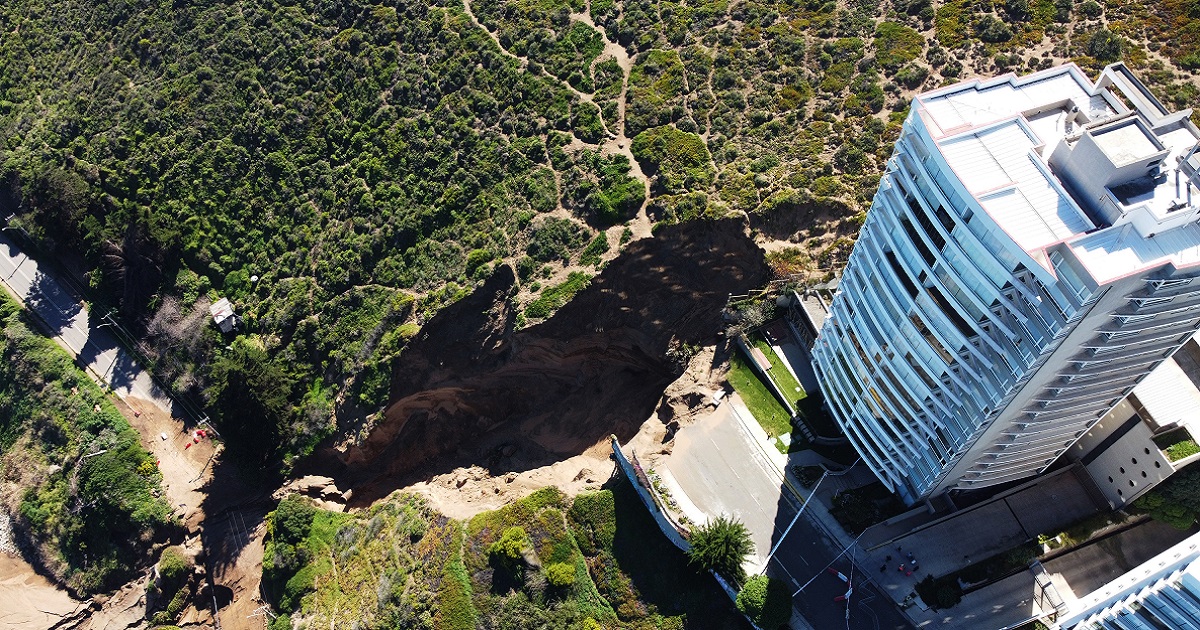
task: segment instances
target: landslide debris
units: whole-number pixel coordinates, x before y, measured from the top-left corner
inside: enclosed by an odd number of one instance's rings
[[[721,311],[729,294],[743,292],[766,281],[769,267],[740,219],[665,225],[654,238],[635,241],[579,294],[547,321],[516,332],[516,311],[510,300],[516,281],[510,268],[501,267],[474,293],[436,315],[398,358],[394,371],[390,403],[383,418],[362,443],[345,447],[325,446],[304,468],[336,479],[338,488],[354,488],[350,506],[361,506],[387,495],[391,490],[463,465],[484,464],[493,475],[533,469],[580,453],[610,434],[628,440],[654,411],[667,386],[680,374],[687,354],[699,346],[713,342],[721,329]]]

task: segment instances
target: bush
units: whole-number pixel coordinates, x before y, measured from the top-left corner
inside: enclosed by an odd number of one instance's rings
[[[1120,37],[1107,29],[1101,29],[1092,35],[1088,42],[1087,49],[1087,54],[1098,60],[1103,61],[1115,61],[1121,56],[1123,43]]]
[[[286,614],[282,614],[273,619],[269,625],[268,630],[292,630],[293,626],[290,616]]]
[[[711,183],[714,175],[711,166],[711,157],[705,143],[698,135],[682,131],[670,125],[666,125],[646,130],[634,137],[631,146],[631,151],[647,173],[654,176],[655,187],[661,191],[670,193],[705,187]]]
[[[982,41],[990,43],[999,43],[1006,42],[1012,39],[1013,35],[1011,28],[1006,24],[994,16],[990,15],[986,15],[977,23],[976,28],[977,35]]]
[[[285,584],[283,593],[280,599],[280,609],[286,611],[292,611],[298,608],[303,597],[314,588],[315,583],[316,567],[312,565],[307,565],[290,578]]]
[[[183,583],[191,569],[191,563],[180,551],[178,547],[169,547],[163,550],[158,563],[158,570],[161,577],[165,592],[171,592],[179,588]]]
[[[598,267],[602,261],[602,255],[609,251],[610,247],[608,243],[607,234],[604,232],[600,232],[596,236],[581,253],[579,261],[580,265],[585,266],[593,266]]]
[[[783,581],[760,575],[751,578],[737,595],[736,604],[738,610],[750,618],[753,623],[767,630],[775,630],[789,621],[792,613],[792,603],[791,590]]]
[[[188,589],[179,589],[172,598],[167,607],[165,612],[171,621],[176,620],[185,608],[188,597]]]
[[[915,586],[916,592],[927,605],[936,610],[950,609],[961,601],[963,593],[956,580],[936,580],[932,575],[928,575]]]
[[[512,563],[523,560],[524,551],[530,544],[526,531],[521,526],[513,526],[504,530],[500,538],[488,546],[487,551],[488,555],[506,563]]]
[[[548,317],[555,311],[567,303],[574,295],[587,286],[591,276],[581,272],[571,272],[566,280],[560,284],[548,287],[532,302],[526,308],[524,313],[527,318],[542,319]]]
[[[740,583],[746,578],[742,564],[744,557],[754,552],[754,544],[747,529],[743,523],[722,515],[690,533],[690,540],[692,547],[688,552],[690,562],[707,570],[713,570],[727,579]]]
[[[307,500],[297,494],[292,494],[281,501],[271,517],[272,535],[276,542],[292,545],[297,544],[306,538],[317,510]]]
[[[917,64],[910,64],[900,69],[895,76],[895,80],[907,87],[911,89],[918,87],[925,81],[929,74],[928,69],[921,65]]]
[[[565,562],[560,562],[551,564],[546,567],[546,575],[548,583],[553,587],[565,589],[574,585],[575,581],[575,569],[573,565]]]
[[[909,27],[891,22],[883,22],[878,25],[875,33],[876,61],[885,69],[894,70],[915,59],[922,51],[924,44],[924,38],[919,32]]]

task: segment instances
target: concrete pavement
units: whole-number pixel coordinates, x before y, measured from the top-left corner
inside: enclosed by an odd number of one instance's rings
[[[778,452],[735,395],[711,414],[678,432],[671,455],[656,465],[684,514],[698,523],[722,513],[739,518],[751,532],[757,549],[748,570],[766,567],[768,573],[804,588],[793,601],[805,624],[799,627],[877,630],[884,628],[911,628],[889,600],[868,583],[869,577],[853,566],[845,548],[853,539],[842,540],[844,533],[833,534],[811,520],[823,507],[820,501],[809,501],[801,518],[795,518],[801,502],[789,487],[795,480],[785,481],[784,470],[789,458]],[[848,620],[845,604],[834,600],[846,592],[846,584],[830,572],[830,568],[852,578],[855,584]],[[778,543],[778,548],[768,565],[767,556]]]

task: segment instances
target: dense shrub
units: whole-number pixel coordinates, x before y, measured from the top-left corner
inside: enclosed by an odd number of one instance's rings
[[[488,555],[505,563],[513,563],[522,561],[524,550],[530,545],[528,536],[523,527],[514,526],[505,529],[499,538],[487,548]]]
[[[161,553],[158,564],[158,570],[162,580],[164,592],[173,592],[181,586],[192,569],[191,563],[177,547],[168,547]]]
[[[917,31],[909,27],[892,22],[882,22],[876,28],[874,42],[876,50],[876,60],[883,68],[893,71],[917,58],[923,49],[924,43],[924,37]]]
[[[1009,41],[1013,36],[1012,30],[1006,23],[990,14],[985,16],[975,25],[977,35],[982,41],[992,43],[999,43]]]
[[[713,179],[710,154],[703,140],[696,134],[681,131],[673,126],[667,125],[645,130],[634,137],[630,149],[646,173],[653,177],[655,190],[664,193],[676,193],[695,188],[707,187]]]
[[[568,588],[574,585],[575,581],[575,567],[569,563],[560,562],[551,564],[546,567],[546,574],[547,582],[552,586],[558,588]]]
[[[736,597],[736,607],[757,625],[767,630],[775,630],[787,623],[792,615],[792,591],[785,582],[759,574],[748,580]]]
[[[745,525],[724,515],[720,515],[706,524],[692,531],[689,542],[692,546],[688,556],[692,563],[706,570],[712,570],[731,580],[740,583],[746,575],[742,566],[746,556],[754,552],[754,544]]]
[[[1100,29],[1094,33],[1088,41],[1087,48],[1087,53],[1098,60],[1103,61],[1114,61],[1120,58],[1123,46],[1121,38],[1108,29]]]

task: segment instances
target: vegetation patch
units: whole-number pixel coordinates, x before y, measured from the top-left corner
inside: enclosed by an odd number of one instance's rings
[[[555,311],[566,303],[576,294],[587,286],[592,276],[581,272],[571,272],[566,280],[556,285],[543,289],[540,295],[526,307],[524,314],[530,319],[544,319],[550,316]]]
[[[863,487],[839,492],[833,499],[833,505],[830,512],[844,529],[852,535],[857,535],[870,526],[903,513],[909,508],[878,481]]]
[[[1153,518],[1183,530],[1190,528],[1200,516],[1200,470],[1193,466],[1189,466],[1173,474],[1133,502],[1132,507],[1136,510],[1148,514]]]
[[[924,46],[924,37],[913,28],[892,22],[881,22],[876,28],[874,39],[877,62],[884,68],[891,71],[895,71],[905,64],[914,60],[919,56]]]
[[[988,584],[1022,570],[1027,570],[1029,565],[1042,554],[1040,545],[1034,542],[1028,542],[1009,550],[975,563],[959,571],[937,578],[929,574],[916,585],[916,592],[928,606],[939,610],[948,609],[958,604],[965,593],[962,584],[968,585],[970,590]]]
[[[763,575],[757,575],[750,579],[739,592],[736,599],[736,607],[760,628],[779,628],[788,622],[792,615],[792,591],[786,582]]]
[[[153,457],[141,446],[139,437],[91,378],[77,368],[70,355],[38,331],[30,318],[6,293],[0,292],[0,474],[20,488],[19,495],[5,495],[6,509],[14,516],[17,531],[28,534],[27,542],[50,572],[75,592],[87,595],[114,589],[150,563],[148,542],[168,532],[175,525],[170,508],[162,498],[161,475]]]
[[[754,552],[754,545],[746,525],[723,514],[703,525],[692,530],[689,540],[691,547],[688,557],[692,563],[706,570],[714,571],[731,581],[739,584],[745,581],[745,572],[742,565],[746,557]]]
[[[1200,452],[1200,448],[1186,428],[1181,427],[1152,438],[1156,446],[1165,453],[1170,461],[1177,461]]]
[[[742,399],[747,408],[770,437],[774,438],[792,432],[791,417],[755,370],[739,352],[735,352],[730,358],[730,367],[726,378]]]
[[[679,53],[673,50],[659,50],[655,49],[639,55],[629,77],[629,100],[626,111],[626,136],[635,137],[645,130],[674,122],[682,116],[682,105],[685,93],[685,71]]]
[[[670,124],[642,131],[632,140],[631,151],[646,173],[652,177],[656,192],[678,193],[697,188],[704,188],[711,184],[714,176],[711,164],[711,157],[703,140],[697,134],[680,131]]]

